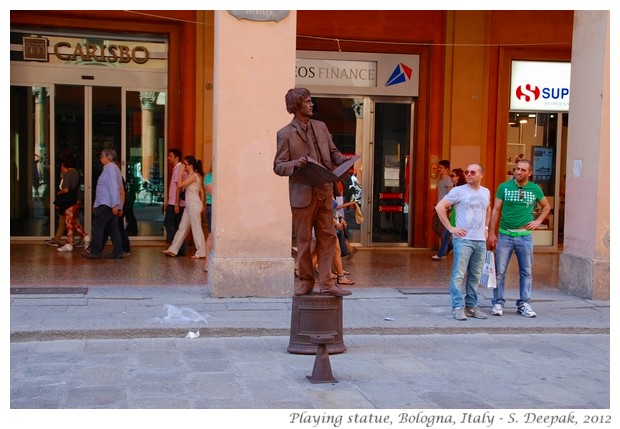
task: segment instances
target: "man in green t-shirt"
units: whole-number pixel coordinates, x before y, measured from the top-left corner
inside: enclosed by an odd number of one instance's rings
[[[495,249],[495,258],[497,285],[494,291],[492,314],[499,316],[503,315],[504,297],[504,282],[507,269],[513,250],[517,257],[520,275],[519,288],[520,295],[516,303],[518,313],[526,317],[537,317],[530,304],[532,283],[533,245],[531,231],[538,227],[550,212],[550,206],[541,189],[538,185],[530,182],[529,178],[532,174],[532,165],[529,160],[521,159],[515,169],[514,178],[501,184],[498,188],[490,222],[490,232],[488,238],[489,246]],[[533,212],[538,203],[542,208],[538,217],[534,220]],[[495,234],[499,219],[499,235]]]

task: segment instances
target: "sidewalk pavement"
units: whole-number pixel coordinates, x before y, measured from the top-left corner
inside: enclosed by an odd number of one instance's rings
[[[210,298],[205,287],[124,287],[92,286],[87,288],[74,287],[60,288],[14,288],[11,297],[11,342],[36,340],[109,338],[172,337],[184,336],[191,330],[202,330],[202,335],[222,337],[290,335],[292,298]],[[456,321],[451,317],[450,300],[447,290],[439,288],[365,288],[353,290],[353,295],[343,298],[343,317],[344,335],[380,334],[399,335],[474,333],[555,333],[576,334],[580,333],[609,334],[609,301],[594,301],[578,298],[558,290],[538,290],[532,304],[539,317],[529,319],[517,314],[515,303],[517,291],[507,291],[504,315],[500,317],[490,315],[492,289],[479,289],[480,308],[490,316],[483,320],[470,318],[466,321]],[[202,321],[192,322],[192,311],[178,317],[169,316],[168,310],[183,309],[193,310]]]
[[[278,414],[275,426],[291,423],[291,410],[348,409],[383,409],[418,410],[489,409],[582,410],[610,409],[610,302],[581,299],[555,289],[536,290],[532,304],[539,317],[526,318],[515,313],[516,290],[508,290],[504,315],[458,322],[450,316],[449,297],[446,288],[359,288],[343,301],[344,342],[348,351],[330,356],[331,368],[338,383],[311,384],[305,376],[312,375],[315,356],[288,353],[292,298],[211,298],[203,286],[151,287],[90,286],[61,289],[14,287],[10,300],[11,374],[11,408],[72,408],[285,409],[290,411]],[[490,314],[492,290],[479,289],[481,309]],[[186,318],[167,317],[170,309],[182,310]],[[186,317],[196,317],[197,322],[188,322]],[[198,339],[185,337],[199,332]]]

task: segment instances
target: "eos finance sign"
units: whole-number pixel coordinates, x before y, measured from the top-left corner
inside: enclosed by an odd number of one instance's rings
[[[571,64],[563,62],[512,61],[510,109],[516,111],[546,111],[563,112],[569,110]]]
[[[297,86],[308,88],[311,92],[329,94],[405,96],[414,97],[418,95],[419,79],[419,55],[386,54],[354,52],[297,51],[295,70],[295,82]]]
[[[316,59],[297,59],[295,72],[296,82],[301,85],[311,83],[317,85],[342,86],[368,87],[372,87],[376,86],[377,72],[376,62],[361,61],[326,60]]]

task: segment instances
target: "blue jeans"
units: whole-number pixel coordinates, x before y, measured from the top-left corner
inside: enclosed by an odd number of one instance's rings
[[[453,308],[464,307],[475,307],[478,305],[477,294],[477,289],[481,276],[486,254],[486,241],[466,240],[453,236],[453,248],[454,254],[453,269],[449,289]],[[465,299],[463,299],[462,285],[466,275]]]
[[[205,213],[207,224],[207,228],[208,232],[211,232],[212,212],[212,204],[207,204],[206,207],[206,215]]]
[[[523,236],[513,237],[499,233],[495,254],[496,276],[496,287],[494,290],[493,304],[505,304],[504,294],[505,276],[513,250],[517,257],[520,278],[519,285],[520,298],[515,304],[519,306],[523,303],[528,303],[531,299],[532,277],[533,251],[533,239],[531,234]]]
[[[449,252],[450,248],[451,239],[452,235],[449,230],[446,229],[443,236],[439,251],[438,250],[437,256],[442,257],[446,255]]]

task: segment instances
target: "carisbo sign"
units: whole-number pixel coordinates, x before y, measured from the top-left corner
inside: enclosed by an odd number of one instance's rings
[[[93,61],[97,62],[114,63],[126,63],[133,62],[137,64],[145,64],[149,59],[149,52],[147,48],[143,46],[136,46],[132,48],[126,45],[118,45],[114,44],[108,45],[87,44],[83,45],[77,42],[74,47],[68,42],[59,42],[54,45],[54,54],[58,59],[66,61],[78,61],[78,59],[85,62],[89,62]]]
[[[150,53],[147,47],[138,45],[132,47],[124,44],[108,44],[83,43],[77,42],[73,43],[66,41],[59,41],[53,44],[52,54],[61,61],[78,62],[119,63],[124,64],[132,62],[136,64],[144,64],[148,62],[150,57]],[[23,59],[27,61],[41,61],[46,62],[49,60],[48,53],[48,39],[41,37],[23,37]]]

